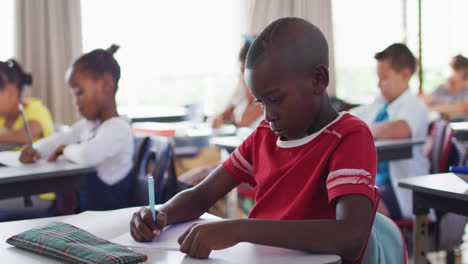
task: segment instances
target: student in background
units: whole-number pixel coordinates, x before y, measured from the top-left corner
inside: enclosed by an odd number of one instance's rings
[[[78,58],[71,67],[67,76],[67,81],[75,98],[75,102],[80,113],[85,118],[72,125],[70,130],[55,134],[47,138],[40,140],[31,146],[26,146],[22,151],[20,159],[23,163],[32,163],[42,158],[51,161],[55,161],[61,156],[65,159],[76,163],[97,166],[97,175],[87,175],[84,189],[79,192],[80,210],[101,210],[118,208],[126,205],[125,194],[128,188],[130,178],[126,177],[132,165],[132,157],[134,148],[133,134],[129,119],[118,114],[116,107],[115,97],[120,77],[120,67],[113,55],[119,47],[113,44],[108,50],[97,49]]]
[[[432,111],[439,112],[445,114],[468,113],[468,59],[462,55],[458,55],[453,57],[450,64],[451,72],[445,84],[441,84],[432,94],[424,98],[431,112]]]
[[[263,119],[263,111],[260,104],[258,104],[246,85],[243,76],[245,68],[245,62],[248,50],[256,37],[243,34],[245,41],[239,53],[239,61],[241,65],[241,77],[239,81],[239,85],[228,106],[222,113],[214,118],[207,121],[214,128],[218,128],[225,124],[232,124],[239,128],[244,128],[248,132],[256,128]],[[191,185],[197,184],[213,170],[218,166],[221,160],[221,153],[217,147],[213,146],[203,147],[200,153],[196,157],[181,158],[177,159],[176,168],[179,179]]]
[[[377,139],[426,138],[429,122],[427,109],[422,99],[412,94],[409,88],[409,81],[416,68],[416,61],[412,53],[405,45],[397,43],[391,45],[384,50],[376,54],[378,82],[381,94],[373,103],[357,107],[350,110],[351,113],[362,119],[370,126],[373,136]],[[397,185],[399,179],[412,176],[424,175],[429,173],[429,162],[423,152],[423,145],[413,146],[413,158],[386,162],[379,162],[377,171],[376,182],[381,191],[381,200],[379,204],[379,212],[395,220],[413,217],[412,208],[412,196],[411,191],[400,188]]]
[[[247,219],[237,219],[193,225],[179,238],[180,250],[195,258],[207,258],[212,250],[230,247],[242,241],[301,250],[318,253],[331,253],[340,255],[344,260],[359,263],[372,223],[375,175],[377,164],[376,152],[372,136],[367,125],[356,117],[343,112],[338,114],[330,103],[326,90],[329,82],[327,41],[319,29],[301,18],[282,18],[269,25],[253,43],[247,55],[245,77],[247,86],[263,107],[265,119],[225,162],[214,170],[208,177],[195,187],[181,192],[159,208],[154,223],[150,209],[143,208],[134,214],[130,223],[131,234],[136,241],[151,241],[155,236],[159,236],[166,225],[195,219],[201,215],[217,201],[242,182],[258,186],[255,205]]]
[[[233,124],[237,127],[248,127],[255,128],[263,119],[263,112],[260,104],[256,103],[255,99],[246,86],[243,76],[245,68],[245,62],[247,53],[255,37],[244,35],[245,40],[244,44],[239,53],[239,61],[241,64],[241,79],[237,90],[226,109],[212,121],[212,128],[218,128],[223,124]]]
[[[24,108],[24,112],[27,120],[31,135],[34,140],[48,136],[53,133],[53,124],[51,115],[47,107],[42,104],[40,100],[33,98],[22,99],[22,93],[24,86],[32,84],[32,76],[24,72],[21,66],[17,61],[11,59],[5,62],[0,62],[0,144],[4,144],[23,145],[28,143],[28,137],[18,105],[22,104]]]

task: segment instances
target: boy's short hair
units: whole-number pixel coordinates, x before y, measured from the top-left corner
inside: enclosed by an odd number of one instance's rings
[[[255,35],[243,35],[243,36],[245,40],[243,45],[239,53],[238,59],[240,60],[238,61],[245,61],[247,56],[248,51],[253,41],[256,37]]]
[[[416,60],[414,56],[407,46],[403,44],[399,43],[394,43],[382,51],[375,54],[374,58],[378,61],[390,58],[391,62],[391,67],[398,72],[405,68],[409,68],[411,70],[411,74],[415,73],[416,67]]]
[[[465,79],[468,78],[468,59],[460,54],[454,57],[453,58],[450,64],[453,70],[458,71],[463,71],[463,76]]]
[[[305,25],[310,28],[315,28],[316,34],[312,35],[313,34],[301,35],[305,38],[297,42],[298,39],[289,39],[293,43],[289,48],[293,49],[297,59],[307,64],[314,63],[320,63],[328,66],[329,62],[328,53],[328,43],[320,29],[306,20],[295,17],[284,17],[273,22],[264,29],[253,42],[247,54],[246,63],[246,68],[251,69],[260,59],[265,57],[267,50],[274,46],[275,41],[278,39],[284,38],[286,33],[288,38],[295,38],[290,32],[288,26],[292,24],[297,25]]]

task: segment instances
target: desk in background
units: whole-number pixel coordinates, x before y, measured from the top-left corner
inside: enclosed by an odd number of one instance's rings
[[[422,145],[426,143],[426,138],[419,139],[401,139],[383,140],[379,140],[375,141],[375,145],[377,153],[378,162],[395,160],[406,159],[412,158],[412,147],[418,145]]]
[[[400,180],[397,186],[412,190],[413,194],[413,213],[415,214],[414,241],[414,264],[427,263],[426,254],[428,247],[428,221],[427,216],[430,208],[441,210],[447,212],[451,212],[468,216],[468,183],[461,179],[462,175],[457,175],[453,173],[442,173],[423,176],[412,177]]]
[[[201,148],[210,145],[210,138],[217,137],[232,136],[236,134],[236,128],[232,125],[225,125],[217,129],[212,129],[208,124],[202,123],[199,124],[191,122],[178,122],[170,123],[148,122],[140,123],[133,124],[134,134],[139,137],[154,135],[165,136],[172,138],[175,145],[175,152],[178,157],[191,156],[198,154]]]
[[[133,122],[179,122],[188,119],[189,115],[188,111],[185,107],[181,106],[170,106],[152,105],[144,106],[128,108],[124,107],[119,107],[119,113],[126,116]]]
[[[0,151],[6,151],[13,150],[19,147],[20,147],[20,145],[14,144],[0,144]]]
[[[129,224],[132,214],[137,211],[140,207],[132,207],[123,209],[108,211],[88,211],[77,215],[46,218],[18,221],[0,223],[0,245],[0,258],[3,263],[62,263],[55,259],[10,246],[5,241],[11,236],[29,229],[37,227],[48,223],[52,221],[62,221],[74,225],[87,231],[94,235],[111,241],[115,238],[129,231]],[[341,263],[340,257],[336,255],[310,254],[299,251],[280,248],[257,245],[249,243],[240,243],[235,246],[224,250],[213,250],[208,260],[200,260],[191,258],[178,251],[159,249],[154,249],[132,248],[132,250],[148,255],[148,259],[147,263],[182,263],[186,264],[195,263],[239,263],[278,264],[282,263],[295,264],[306,264]]]
[[[61,161],[54,163],[44,162],[33,164],[28,164],[21,167],[0,167],[0,199],[29,195],[51,192],[59,192],[77,190],[83,187],[85,182],[85,175],[92,173],[96,173],[96,169],[93,167],[75,164],[65,161]]]
[[[454,131],[454,135],[456,139],[462,142],[464,141],[468,141],[468,122],[451,122],[450,125],[451,127]]]
[[[448,114],[448,119],[452,122],[461,122],[468,121],[468,114],[466,113],[458,113],[454,114]]]

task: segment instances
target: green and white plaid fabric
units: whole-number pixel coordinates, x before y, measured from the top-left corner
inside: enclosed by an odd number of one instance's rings
[[[42,254],[47,255],[61,259],[71,263],[94,263],[111,264],[138,263],[146,261],[147,257],[146,255],[134,252],[125,247],[118,245],[97,237],[83,230],[72,225],[60,222],[53,222],[41,227],[29,230],[9,238],[6,242],[12,245]]]

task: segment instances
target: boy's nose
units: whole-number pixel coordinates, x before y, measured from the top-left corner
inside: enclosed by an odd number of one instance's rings
[[[75,100],[75,104],[78,108],[79,106],[80,108],[81,102],[79,98],[75,98],[74,102]]]
[[[277,120],[278,118],[278,114],[273,112],[274,111],[269,110],[266,108],[264,108],[264,115],[265,119],[267,122],[271,122]]]

